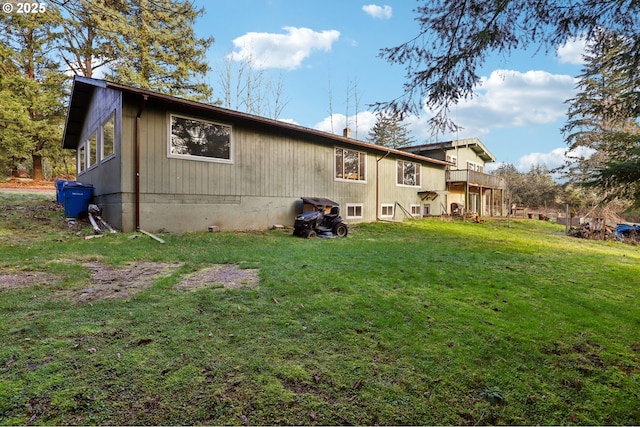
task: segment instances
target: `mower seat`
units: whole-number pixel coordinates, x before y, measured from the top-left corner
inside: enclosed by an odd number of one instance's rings
[[[339,212],[339,208],[334,206],[334,207],[331,208],[330,213],[325,215],[325,218],[334,219],[338,216]]]

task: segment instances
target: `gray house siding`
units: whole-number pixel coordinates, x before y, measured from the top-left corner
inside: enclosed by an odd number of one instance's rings
[[[295,215],[300,212],[300,196],[328,197],[341,204],[344,218],[347,204],[362,204],[362,218],[346,220],[347,222],[374,221],[380,216],[380,206],[375,206],[376,184],[376,161],[381,154],[366,152],[366,182],[339,181],[335,179],[335,147],[354,150],[353,147],[332,143],[322,143],[304,138],[281,134],[274,130],[259,129],[217,120],[232,127],[234,152],[232,164],[170,158],[167,154],[168,122],[171,111],[161,108],[147,107],[141,116],[141,225],[151,230],[170,229],[174,231],[203,230],[214,224],[225,230],[252,229],[266,228],[274,224],[292,225]],[[401,204],[408,210],[412,204],[419,203],[418,191],[423,188],[444,188],[443,167],[423,164],[421,168],[423,179],[420,188],[398,186],[396,182],[396,157],[386,157],[379,166],[380,204]],[[216,120],[216,116],[189,114],[193,118]]]
[[[228,230],[266,228],[274,224],[292,225],[301,196],[333,197],[340,203],[352,199],[363,203],[371,191],[366,184],[336,182],[333,178],[333,146],[324,146],[263,130],[259,131],[242,125],[219,121],[232,126],[233,156],[231,164],[167,157],[169,114],[164,108],[146,108],[142,115],[140,160],[141,226],[151,230],[170,229],[174,231],[205,230],[212,224]],[[213,116],[190,114],[194,118],[216,120]]]
[[[122,102],[122,93],[105,88],[96,88],[86,107],[87,115],[80,133],[80,144],[85,143],[95,134],[98,151],[103,145],[101,127],[109,117],[113,117],[114,123],[114,140],[113,154],[105,157],[98,154],[95,164],[90,165],[81,171],[79,155],[77,159],[77,181],[95,185],[94,202],[99,204],[108,212],[116,213],[120,211],[121,201],[123,197],[122,190],[123,177],[127,167],[127,155],[123,156],[123,150],[126,150],[126,145],[122,142],[127,140],[127,136],[122,134],[122,130],[128,128],[123,122],[127,123],[127,118],[123,117]],[[118,214],[110,216],[114,226],[121,229],[123,225]]]
[[[296,214],[302,210],[301,196],[330,198],[341,204],[342,216],[349,222],[374,221],[380,217],[382,205],[399,204],[408,209],[421,203],[419,192],[425,190],[443,190],[445,186],[444,163],[304,128],[151,93],[143,100],[144,91],[83,78],[71,106],[79,103],[82,96],[91,97],[83,112],[69,113],[63,143],[64,148],[77,148],[114,110],[117,133],[115,155],[77,174],[79,181],[95,184],[95,200],[103,209],[103,216],[122,231],[133,231],[136,227],[136,117],[140,113],[139,146],[139,227],[151,231],[164,230],[178,232],[204,230],[213,224],[225,230],[263,229],[275,224],[292,225]],[[222,162],[170,156],[168,150],[170,114],[208,121],[232,127],[232,149],[229,161]],[[365,181],[336,179],[336,148],[365,153]],[[420,165],[421,186],[404,186],[397,183],[397,159],[414,162]],[[347,205],[358,207],[359,216],[348,218]],[[83,117],[82,132],[76,131]],[[393,219],[403,219],[404,215],[395,214]]]

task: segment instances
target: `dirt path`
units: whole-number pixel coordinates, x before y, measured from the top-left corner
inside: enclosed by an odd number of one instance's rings
[[[19,187],[0,187],[0,192],[9,193],[16,193],[39,194],[47,194],[56,195],[56,189],[46,188],[42,187],[27,187],[23,188]]]
[[[46,194],[56,194],[56,187],[54,181],[34,181],[30,179],[14,178],[0,183],[0,192],[11,193]]]

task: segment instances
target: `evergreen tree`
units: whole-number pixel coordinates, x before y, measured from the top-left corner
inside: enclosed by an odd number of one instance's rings
[[[166,94],[200,100],[209,100],[213,91],[204,81],[204,77],[210,68],[206,60],[206,51],[213,42],[213,37],[205,38],[197,38],[193,29],[196,19],[204,13],[203,9],[196,10],[190,0],[112,0],[110,10],[118,14],[118,19],[109,19],[103,36],[114,42],[114,57],[109,66],[108,79],[114,81],[147,89],[152,89]]]
[[[48,54],[59,34],[55,30],[56,20],[55,9],[42,13],[25,15],[16,13],[0,15],[0,81],[0,146],[5,154],[3,160],[14,171],[20,163],[31,157],[34,179],[42,179],[42,157],[50,150],[58,150],[64,118],[65,78],[58,68],[58,64],[48,58]]]
[[[374,144],[392,148],[398,148],[410,145],[415,142],[407,128],[396,115],[392,115],[378,112],[376,121],[368,136],[368,141]]]
[[[607,151],[607,159],[590,171],[584,184],[587,187],[598,189],[601,193],[605,201],[620,199],[631,201],[635,207],[640,207],[640,129],[636,124],[635,129],[630,131],[610,132],[604,136],[608,144]]]
[[[640,11],[640,2],[635,0],[534,1],[525,0],[420,0],[415,10],[420,28],[415,37],[400,45],[382,50],[380,56],[390,62],[403,65],[407,68],[403,94],[392,101],[379,103],[376,108],[398,112],[420,114],[425,104],[436,113],[430,121],[436,130],[456,129],[456,125],[448,118],[450,107],[462,99],[470,97],[481,78],[478,71],[490,54],[508,55],[515,50],[532,46],[552,50],[570,40],[582,37],[592,40],[599,30],[603,29],[616,33],[629,42],[626,46],[627,50],[617,60],[626,66],[630,78],[638,74],[640,67],[640,33],[638,23]]]
[[[585,63],[577,86],[578,92],[575,98],[569,100],[568,121],[563,128],[570,153],[583,153],[570,159],[563,169],[567,178],[572,182],[600,189],[604,198],[608,199],[631,194],[625,178],[629,179],[633,176],[623,172],[635,158],[632,154],[637,146],[639,128],[637,122],[637,103],[632,101],[640,84],[640,79],[630,79],[626,63],[618,59],[628,51],[629,41],[613,33],[601,31],[584,56]]]
[[[72,2],[61,0],[53,0],[58,3],[61,12],[59,15],[62,34],[58,41],[58,48],[61,58],[69,71],[76,75],[87,77],[92,77],[95,71],[113,62],[117,56],[114,47],[114,41],[118,36],[117,30],[119,22],[124,24],[124,20],[118,10],[119,0],[105,0],[101,1],[77,0]]]
[[[204,13],[203,9],[195,9],[193,3],[187,0],[79,0],[71,2],[64,0],[53,0],[63,12],[60,24],[63,29],[63,34],[58,47],[66,66],[76,75],[92,77],[95,70],[102,68],[107,79],[125,84],[153,90],[168,94],[201,100],[209,100],[213,91],[203,80],[210,68],[206,61],[206,51],[213,42],[213,38],[196,38],[193,28],[196,19]]]

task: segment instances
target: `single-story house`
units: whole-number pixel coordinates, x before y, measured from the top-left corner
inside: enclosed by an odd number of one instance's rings
[[[266,229],[275,224],[293,225],[295,215],[302,211],[301,197],[324,197],[340,203],[342,216],[348,222],[355,222],[446,214],[446,167],[453,165],[446,160],[388,148],[296,125],[102,80],[75,76],[61,146],[77,151],[77,181],[95,185],[94,202],[102,208],[102,217],[126,233],[138,229],[181,232],[203,230],[215,225],[224,230]]]

